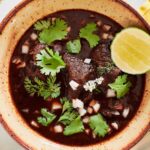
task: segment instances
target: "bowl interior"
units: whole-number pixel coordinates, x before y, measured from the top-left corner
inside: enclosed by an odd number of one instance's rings
[[[52,13],[57,11],[69,9],[82,9],[95,11],[99,13],[103,14],[111,18],[120,24],[124,27],[134,26],[139,27],[150,32],[144,21],[128,6],[123,5],[123,2],[119,1],[111,0],[88,0],[84,1],[78,0],[27,0],[22,3],[13,11],[5,18],[0,27],[0,33],[1,31],[0,40],[1,49],[0,54],[0,107],[0,118],[2,118],[2,123],[12,136],[16,138],[19,143],[30,149],[41,149],[46,150],[50,149],[63,150],[67,150],[71,149],[71,147],[58,144],[48,140],[36,133],[28,127],[21,117],[18,113],[12,101],[10,93],[9,80],[9,65],[11,56],[16,45],[21,37],[30,26],[39,19]],[[97,149],[111,149],[112,150],[128,148],[135,144],[149,127],[150,105],[150,73],[147,73],[146,77],[146,81],[145,92],[141,105],[136,115],[125,129],[113,138],[99,144],[88,147],[74,147],[74,150],[82,149],[86,150]]]

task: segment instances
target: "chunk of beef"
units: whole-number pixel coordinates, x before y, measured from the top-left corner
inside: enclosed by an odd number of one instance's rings
[[[106,67],[108,64],[109,63],[111,64],[112,62],[110,54],[110,44],[109,42],[105,44],[100,44],[92,53],[92,58],[95,63],[96,63],[97,67],[99,67],[99,69]],[[114,66],[112,69],[105,74],[103,75],[104,79],[103,84],[102,82],[102,86],[104,86],[104,87],[108,85],[109,83],[113,82],[116,78],[121,72],[122,71],[118,68]]]
[[[72,55],[66,53],[63,57],[65,62],[66,63],[69,76],[69,78],[68,82],[71,82],[69,81],[73,80],[79,84],[80,86],[77,90],[73,91],[69,85],[68,92],[68,97],[71,98],[77,98],[83,89],[81,86],[83,86],[83,84],[84,84],[89,80],[91,80],[95,78],[95,71],[94,67],[90,64],[85,64],[84,61]]]
[[[64,60],[67,66],[69,75],[69,79],[70,81],[73,80],[80,84],[81,85],[82,85],[89,80],[94,79],[95,77],[95,71],[94,67],[90,64],[85,64],[84,61],[76,57],[66,53],[63,58],[64,58]]]
[[[110,51],[107,43],[106,45],[104,44],[100,44],[94,51],[93,49],[92,56],[93,61],[94,60],[98,67],[105,67],[107,63],[111,62]]]
[[[45,48],[45,45],[43,44],[37,43],[37,45],[36,43],[34,47],[33,45],[33,47],[30,52],[30,53],[33,57],[33,61],[34,60],[36,59],[36,55],[39,53],[40,53],[41,50]]]
[[[113,67],[115,68],[111,70],[111,71],[104,75],[104,80],[102,84],[104,86],[106,86],[110,83],[114,82],[117,77],[121,72],[121,70],[119,68],[115,67]]]

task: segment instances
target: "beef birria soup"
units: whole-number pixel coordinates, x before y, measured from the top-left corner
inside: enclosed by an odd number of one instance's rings
[[[117,33],[121,31],[123,27],[111,19],[103,15],[94,12],[82,10],[67,10],[54,13],[38,21],[23,35],[15,49],[10,64],[10,83],[11,93],[16,107],[21,115],[29,126],[38,133],[48,139],[61,144],[76,146],[82,146],[94,144],[108,139],[115,135],[128,125],[129,121],[133,118],[140,104],[144,89],[144,84],[145,80],[144,75],[130,75],[123,72],[117,67],[115,65],[111,58],[110,46],[113,39]]]

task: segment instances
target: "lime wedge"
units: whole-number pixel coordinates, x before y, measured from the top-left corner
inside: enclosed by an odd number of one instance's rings
[[[129,74],[141,74],[145,73],[150,70],[150,35],[142,30],[137,28],[128,28],[121,31],[121,32],[117,34],[112,43],[111,48],[111,55],[112,59],[116,65],[118,67],[124,72],[128,73]]]
[[[140,14],[141,13],[148,23],[150,23],[150,0],[147,0],[139,9]]]

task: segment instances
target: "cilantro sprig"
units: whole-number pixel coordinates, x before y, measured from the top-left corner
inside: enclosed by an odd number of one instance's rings
[[[81,50],[81,46],[80,39],[75,39],[77,40],[67,42],[66,47],[68,52],[71,53],[78,54]]]
[[[60,94],[60,85],[58,83],[54,83],[56,82],[56,77],[49,76],[45,82],[36,77],[35,77],[33,81],[31,80],[27,77],[25,78],[24,82],[24,86],[26,90],[29,94],[33,96],[34,94],[38,94],[36,95],[43,97],[45,100],[49,98],[55,98],[59,96]]]
[[[65,97],[61,99],[61,102],[63,106],[62,113],[62,114],[59,119],[58,122],[60,122],[65,125],[66,125],[70,124],[73,120],[79,116],[79,114],[73,109],[71,101]]]
[[[45,49],[40,51],[40,53],[36,55],[37,67],[38,65],[41,69],[40,70],[42,74],[48,75],[52,74],[50,75],[55,76],[57,72],[58,74],[60,71],[60,69],[65,68],[66,65],[62,58],[62,56],[60,56],[58,52],[53,52],[53,50],[48,48],[47,46]]]
[[[67,136],[82,132],[84,131],[84,127],[80,117],[77,111],[73,109],[75,108],[72,107],[72,104],[70,100],[66,98],[62,98],[61,101],[61,102],[63,105],[62,114],[59,119],[58,122],[59,122],[65,125],[66,126],[64,130],[63,134]]]
[[[45,20],[39,21],[37,23],[36,22],[34,26],[35,30],[39,31],[39,40],[41,43],[45,43],[45,44],[49,45],[55,41],[58,40],[62,40],[66,37],[68,32],[67,31],[67,27],[68,27],[67,23],[63,20],[59,18],[58,18],[53,22],[48,21],[50,20],[44,21]]]
[[[58,122],[60,122],[65,125],[69,125],[73,120],[79,116],[79,114],[75,111],[67,111],[64,113],[63,114],[59,119]]]
[[[122,75],[121,75],[116,78],[115,82],[112,83],[108,85],[111,89],[115,90],[117,95],[117,98],[121,98],[127,94],[131,86],[132,85],[130,81],[128,81],[127,76],[126,74]]]
[[[37,119],[38,123],[39,123],[44,126],[47,126],[51,124],[52,122],[56,117],[57,116],[49,112],[48,111],[46,108],[42,108],[41,111],[41,113],[42,117],[38,117]]]
[[[109,127],[105,120],[103,119],[102,115],[98,114],[97,115],[91,116],[89,121],[89,125],[91,129],[92,129],[94,133],[100,137],[104,137],[108,132]]]
[[[88,23],[86,26],[80,29],[80,35],[79,33],[80,38],[83,38],[87,40],[88,41],[91,48],[95,47],[99,42],[100,40],[99,36],[94,33],[96,30],[97,32],[97,28],[95,23]]]

